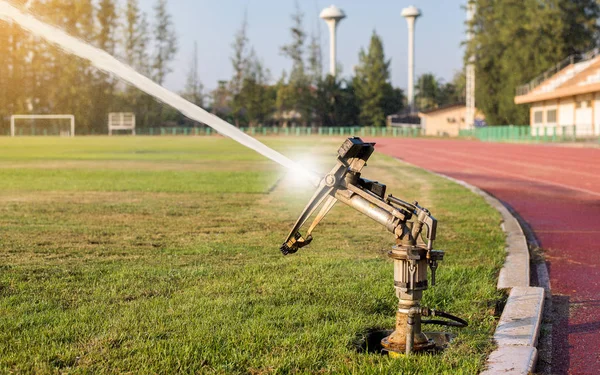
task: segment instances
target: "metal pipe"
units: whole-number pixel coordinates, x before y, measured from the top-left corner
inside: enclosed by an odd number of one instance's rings
[[[411,308],[407,316],[407,328],[406,347],[405,351],[406,355],[410,355],[412,353],[414,345],[414,313],[412,308]]]
[[[394,233],[398,225],[399,220],[390,213],[382,208],[375,205],[359,195],[355,194],[349,199],[342,194],[336,193],[336,198],[342,202],[348,205],[384,226],[391,232]]]

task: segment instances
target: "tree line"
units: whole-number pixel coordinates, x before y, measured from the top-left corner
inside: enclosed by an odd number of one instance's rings
[[[368,48],[359,52],[360,63],[349,77],[323,75],[320,33],[308,33],[304,27],[304,14],[296,3],[296,9],[291,16],[290,41],[279,50],[290,62],[291,68],[275,79],[253,48],[248,37],[249,26],[246,15],[234,37],[231,54],[232,78],[220,82],[215,90],[207,93],[198,72],[199,65],[198,52],[195,45],[185,86],[180,93],[188,100],[209,110],[239,127],[266,125],[285,126],[342,126],[357,125],[384,126],[388,115],[401,111],[406,104],[402,90],[392,86],[390,79],[390,60],[386,58],[381,38],[374,31]],[[146,94],[115,79],[21,29],[18,25],[0,21],[0,129],[6,132],[11,114],[75,114],[79,133],[105,133],[108,112],[136,112],[137,127],[172,125],[198,126],[176,111],[157,102]],[[167,9],[167,0],[156,0],[151,15],[140,10],[139,0],[13,0],[14,4],[115,56],[158,83],[163,84],[179,47],[173,20]]]
[[[0,125],[5,131],[11,114],[75,114],[78,132],[87,133],[106,133],[108,112],[130,111],[136,113],[139,126],[161,123],[167,114],[163,106],[147,95],[93,68],[86,62],[68,54],[21,29],[18,25],[0,21]],[[145,14],[140,8],[138,0],[12,0],[13,4],[33,13],[46,22],[53,24],[117,57],[145,75],[162,84],[171,70],[170,65],[177,51],[177,39],[172,18],[167,9],[167,0],[155,0],[152,15]]]

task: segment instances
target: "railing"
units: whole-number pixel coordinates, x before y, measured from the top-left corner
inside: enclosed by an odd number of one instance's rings
[[[589,60],[599,55],[600,53],[600,48],[596,48],[586,53],[571,55],[532,80],[529,83],[519,86],[516,91],[517,96],[525,95],[532,91],[539,86],[545,81],[566,67],[572,64]]]
[[[459,136],[476,138],[482,141],[491,142],[522,142],[541,143],[564,142],[573,142],[579,139],[594,139],[594,132],[583,131],[575,125],[567,126],[539,126],[535,127],[510,125],[508,126],[489,126],[481,128],[462,130],[459,132]]]

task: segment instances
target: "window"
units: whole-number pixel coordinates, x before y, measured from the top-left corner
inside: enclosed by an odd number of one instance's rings
[[[557,110],[555,109],[551,110],[548,110],[547,113],[547,123],[556,123],[557,117]]]
[[[576,103],[576,107],[577,109],[584,108],[591,108],[592,106],[592,101],[590,100],[585,100],[581,101],[577,101]]]
[[[543,112],[541,111],[538,111],[534,112],[534,122],[535,124],[539,124],[543,123]]]

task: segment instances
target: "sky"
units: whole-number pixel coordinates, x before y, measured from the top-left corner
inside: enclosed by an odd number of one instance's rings
[[[405,89],[407,85],[407,59],[408,37],[407,23],[401,16],[402,9],[410,5],[418,6],[423,15],[416,23],[416,54],[415,71],[417,76],[424,73],[432,73],[446,81],[450,81],[456,72],[462,68],[463,49],[461,45],[465,38],[465,25],[466,11],[462,8],[468,0],[297,0],[305,16],[304,25],[307,32],[320,30],[322,43],[324,72],[329,70],[329,32],[325,23],[318,17],[321,10],[333,3],[348,15],[338,26],[338,63],[342,65],[342,76],[350,76],[358,61],[358,55],[361,48],[367,48],[374,29],[383,39],[386,56],[391,62],[391,77],[393,85]],[[215,89],[219,80],[228,80],[232,75],[230,59],[234,37],[242,22],[244,11],[248,14],[248,35],[252,46],[271,74],[274,81],[291,68],[291,61],[280,54],[280,47],[291,40],[290,28],[291,22],[290,16],[295,10],[295,0],[170,0],[168,6],[174,22],[178,40],[179,51],[172,65],[173,71],[167,78],[165,86],[173,91],[183,89],[193,56],[194,43],[198,42],[200,78],[207,90]],[[156,0],[140,0],[141,6],[150,16]]]

